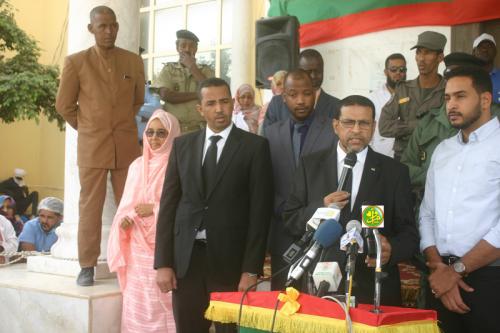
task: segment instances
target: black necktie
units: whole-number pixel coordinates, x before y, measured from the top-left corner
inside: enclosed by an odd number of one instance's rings
[[[352,190],[353,172],[352,168],[351,167],[350,169],[348,169],[346,177],[345,184],[343,191],[347,192],[351,194],[351,196],[349,196],[348,201],[346,205],[341,211],[340,219],[341,223],[341,224],[345,226],[349,221],[347,220],[350,218],[351,210]]]
[[[209,138],[211,143],[206,153],[202,169],[203,180],[204,186],[205,196],[207,197],[212,189],[216,177],[217,159],[217,143],[222,137],[218,135],[214,135]]]

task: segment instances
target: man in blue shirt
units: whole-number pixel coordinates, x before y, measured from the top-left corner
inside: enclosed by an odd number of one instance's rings
[[[152,82],[148,81],[145,86],[145,95],[144,99],[145,103],[140,109],[138,113],[135,117],[137,125],[138,131],[138,136],[139,142],[142,146],[143,133],[146,127],[148,120],[157,109],[161,109],[162,107],[159,96],[151,92],[150,87],[151,83]]]
[[[55,229],[62,223],[63,215],[63,203],[60,199],[53,197],[47,197],[41,201],[38,208],[39,216],[27,222],[24,227],[19,237],[20,246],[22,251],[28,251],[49,252],[52,245],[56,242],[58,237],[55,233]]]
[[[496,104],[500,104],[500,69],[495,68],[494,64],[497,53],[496,44],[495,40],[493,36],[489,34],[483,33],[473,41],[473,55],[477,57],[486,62],[486,70],[490,73],[490,77],[493,85],[493,97],[492,102]]]

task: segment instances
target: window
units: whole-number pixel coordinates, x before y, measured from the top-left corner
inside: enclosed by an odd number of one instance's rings
[[[209,65],[214,69],[216,76],[221,77],[230,82],[231,74],[232,14],[232,0],[141,0],[140,19],[140,47],[144,50],[142,54],[147,79],[154,81],[166,62],[173,62],[179,60],[175,45],[176,37],[176,31],[182,29],[188,29],[197,35],[200,40],[196,57],[198,63],[204,63]]]

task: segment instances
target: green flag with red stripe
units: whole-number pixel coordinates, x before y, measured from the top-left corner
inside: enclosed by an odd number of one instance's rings
[[[268,17],[290,15],[297,16],[301,24],[300,31],[300,41],[301,47],[308,46],[371,32],[404,27],[428,25],[440,25],[447,26],[488,20],[500,18],[500,0],[450,0],[446,1],[440,0],[271,0]]]

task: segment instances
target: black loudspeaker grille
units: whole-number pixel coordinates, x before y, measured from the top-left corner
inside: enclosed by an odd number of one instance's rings
[[[281,70],[290,70],[292,66],[292,61],[290,54],[289,41],[285,40],[269,40],[259,44],[257,50],[257,58],[263,60],[259,63],[257,76],[258,81],[262,80],[264,85],[269,84],[268,78],[278,71]]]
[[[260,20],[256,22],[256,86],[262,88],[270,88],[270,83],[268,79],[277,71],[282,70],[290,70],[298,67],[299,44],[298,35],[299,23],[297,18],[293,16],[284,16]]]

